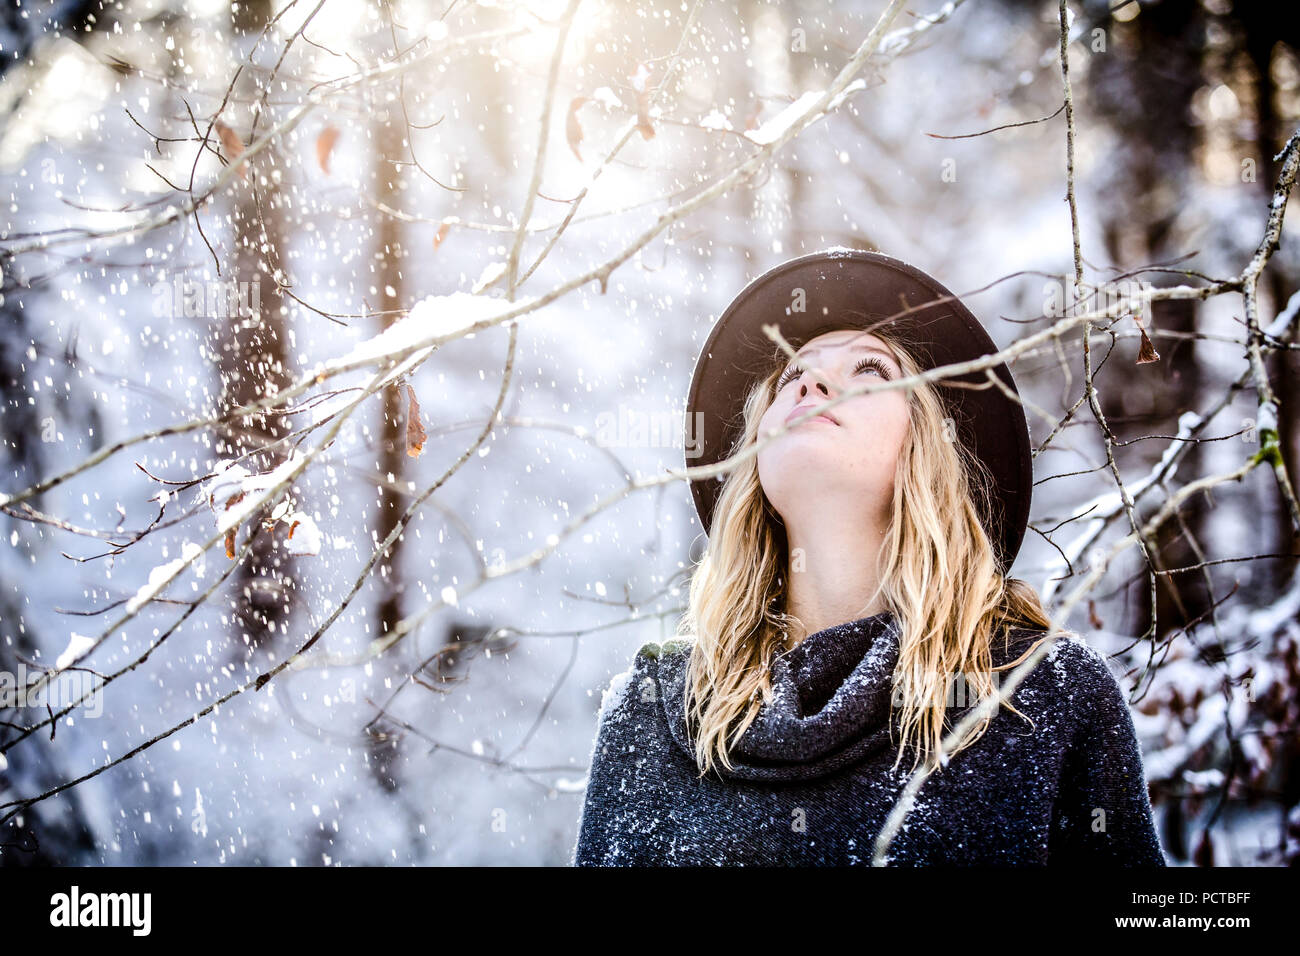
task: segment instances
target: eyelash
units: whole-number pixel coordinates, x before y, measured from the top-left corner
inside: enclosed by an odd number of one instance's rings
[[[868,368],[875,368],[881,376],[887,380],[890,378],[888,368],[880,358],[874,357],[865,357],[853,369],[854,375]],[[798,373],[802,372],[802,368],[793,365],[782,376],[777,385],[777,392],[786,386]]]

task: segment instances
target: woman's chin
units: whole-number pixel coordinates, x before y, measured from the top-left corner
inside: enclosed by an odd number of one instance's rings
[[[759,482],[769,500],[776,506],[779,514],[787,503],[802,506],[811,501],[818,503],[819,510],[844,496],[849,500],[859,500],[874,493],[874,483],[865,480],[862,469],[851,468],[842,458],[830,455],[820,458],[802,454],[797,462],[767,463],[759,468]]]

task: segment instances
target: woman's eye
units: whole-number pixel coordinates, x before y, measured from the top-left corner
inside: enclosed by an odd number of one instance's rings
[[[889,380],[891,376],[887,365],[880,359],[876,357],[867,357],[860,361],[854,368],[854,375],[873,368],[882,378]],[[804,370],[798,366],[792,366],[780,377],[775,390],[780,391]]]
[[[890,377],[887,367],[883,361],[875,357],[862,360],[855,368],[855,374],[864,371],[869,368],[875,370],[882,378],[889,379]]]

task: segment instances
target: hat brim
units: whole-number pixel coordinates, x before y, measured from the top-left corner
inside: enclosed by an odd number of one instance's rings
[[[720,316],[699,355],[688,394],[686,414],[686,466],[710,465],[726,459],[743,426],[743,402],[756,381],[772,370],[777,345],[762,332],[762,325],[775,323],[794,349],[822,333],[842,328],[877,329],[903,341],[925,370],[990,355],[999,349],[970,310],[934,278],[908,264],[885,254],[838,248],[794,258],[775,267],[749,283]],[[1006,573],[1019,550],[1029,518],[1033,481],[1029,431],[1022,404],[995,386],[982,370],[942,379],[938,392],[956,423],[958,439],[989,469],[994,513],[986,517],[985,528],[994,544],[1001,572]],[[707,535],[723,482],[711,477],[690,481],[693,500]],[[1003,362],[993,369],[1013,397],[1019,394],[1009,367]],[[970,383],[980,388],[942,387],[944,382]]]

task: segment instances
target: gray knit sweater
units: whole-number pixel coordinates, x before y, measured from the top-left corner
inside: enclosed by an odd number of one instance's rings
[[[774,697],[731,752],[732,765],[699,778],[684,715],[686,665],[694,642],[680,639],[641,647],[629,670],[615,677],[603,697],[573,858],[574,865],[869,865],[877,835],[906,781],[913,750],[892,770],[898,744],[898,713],[889,727],[893,669],[899,657],[899,624],[889,611],[815,632],[774,660]],[[1102,656],[1079,637],[1063,635],[1013,693],[1013,703],[1034,725],[1003,707],[977,742],[959,753],[926,781],[888,852],[892,865],[1059,865],[1164,866],[1134,727],[1124,694]],[[994,665],[1017,659],[1043,633],[1013,628],[993,644]],[[950,707],[949,730],[976,701]]]

